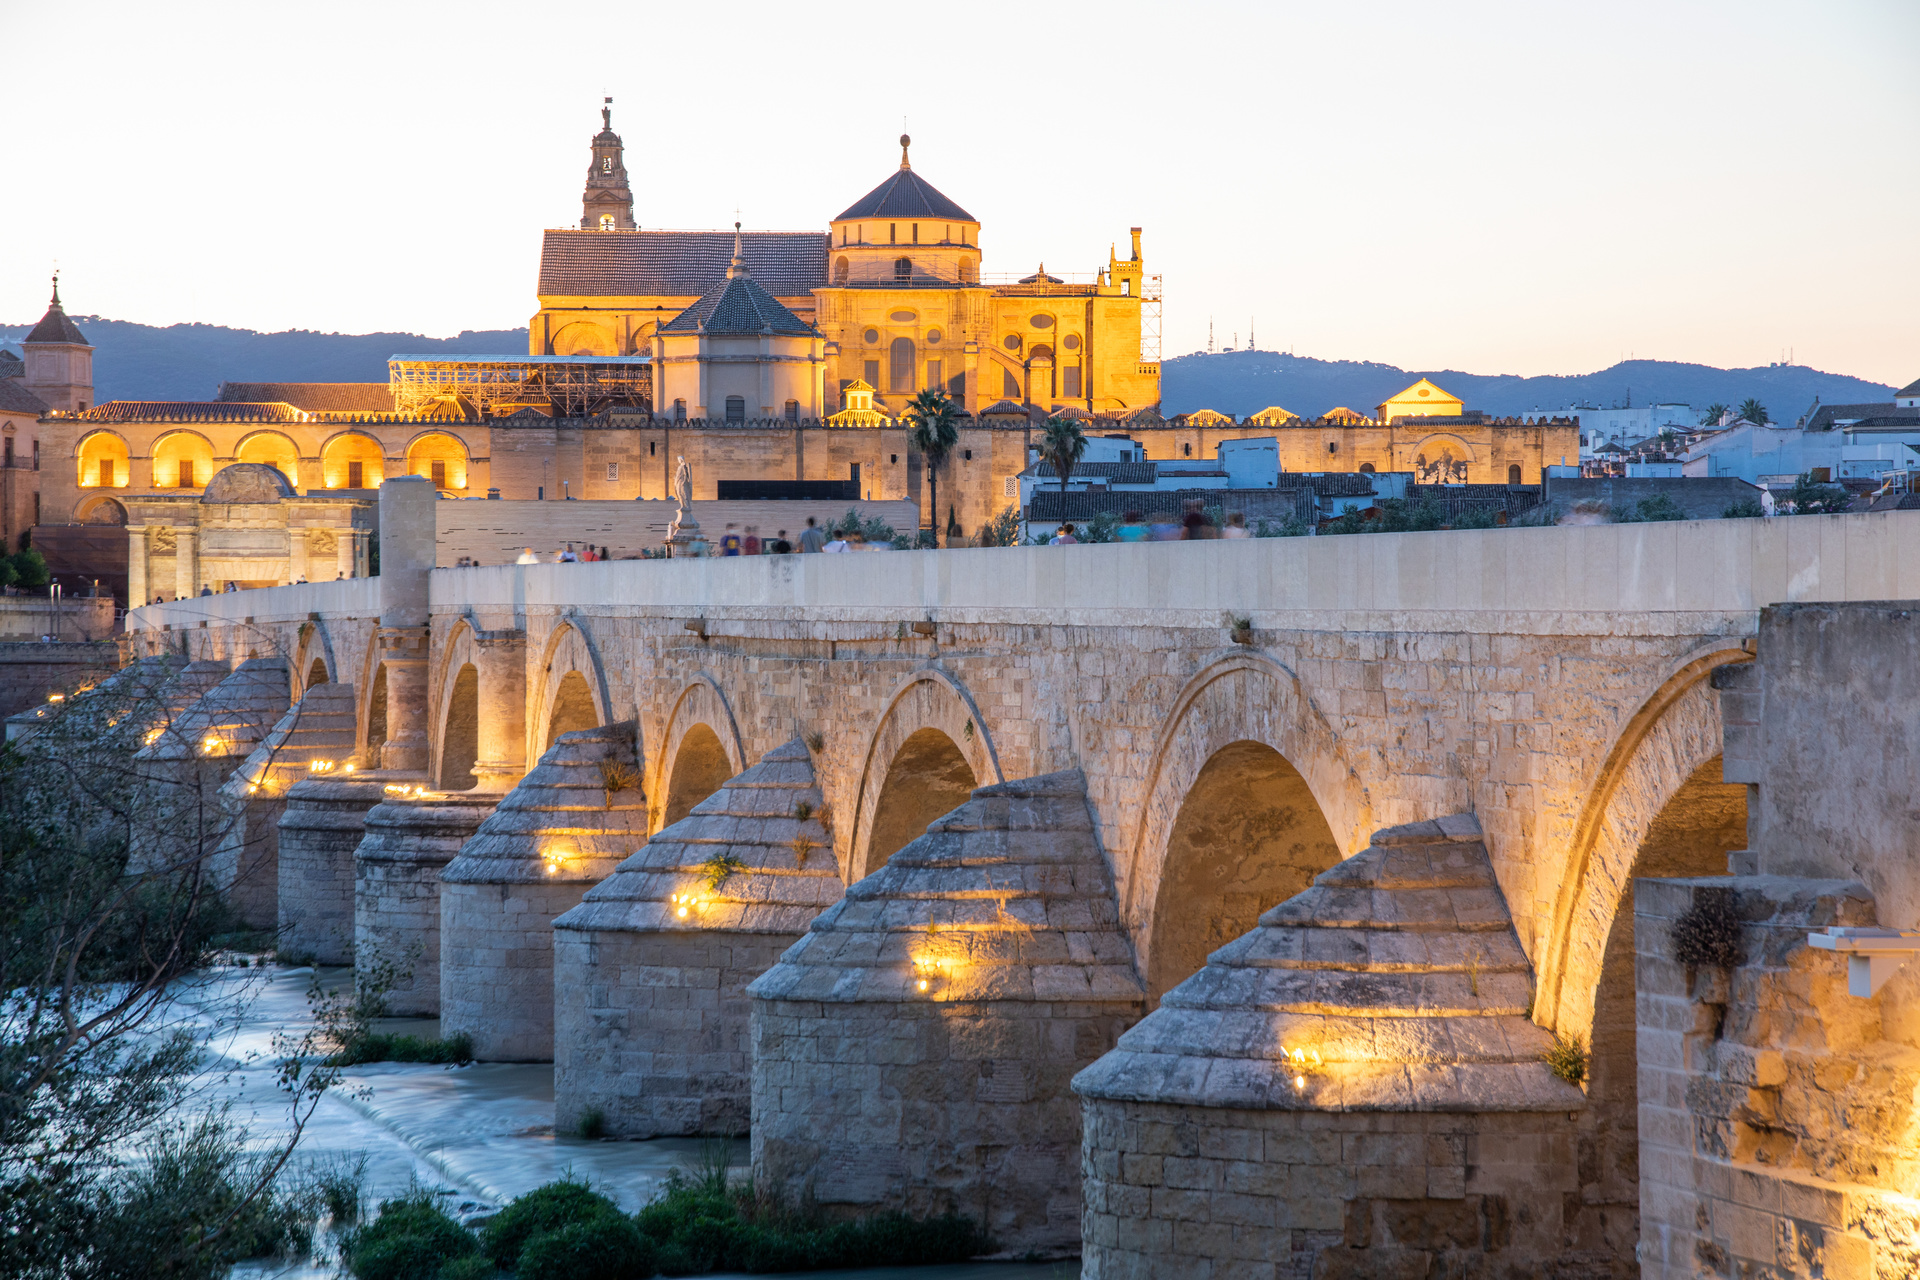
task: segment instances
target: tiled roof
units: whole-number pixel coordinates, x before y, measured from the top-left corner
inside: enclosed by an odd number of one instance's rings
[[[217,403],[284,403],[308,412],[393,412],[394,406],[389,383],[277,383],[223,382],[216,397]]]
[[[84,422],[298,422],[302,412],[285,403],[158,402],[145,401],[112,401],[92,408],[77,416]]]
[[[660,330],[664,333],[689,333],[703,330],[709,334],[757,334],[765,332],[795,335],[810,335],[814,330],[749,276],[743,275],[722,281]]]
[[[1918,379],[1896,392],[1896,397],[1920,396],[1920,379]]]
[[[930,185],[909,168],[902,167],[832,221],[875,217],[934,218],[975,223],[974,217]]]
[[[1070,480],[1104,479],[1114,484],[1148,485],[1156,482],[1157,468],[1154,462],[1092,462],[1082,461],[1075,464],[1070,473]],[[1027,468],[1023,474],[1044,480],[1057,482],[1058,477],[1049,464],[1042,460]]]
[[[1375,491],[1375,476],[1363,473],[1336,473],[1297,474],[1284,477],[1313,490],[1322,497],[1344,497],[1371,496]]]
[[[0,378],[0,411],[38,414],[44,412],[50,407],[16,377]]]
[[[1846,424],[1845,430],[1891,430],[1920,431],[1920,410],[1900,409],[1890,413],[1866,417]]]
[[[1901,411],[1892,401],[1883,403],[1837,404],[1821,405],[1807,424],[1806,429],[1810,431],[1832,430],[1836,419],[1850,420],[1867,418]]]
[[[89,345],[83,335],[56,301],[25,339],[21,340],[26,344],[43,343],[67,343],[81,345]]]
[[[725,277],[733,255],[733,231],[604,231],[548,230],[543,243],[538,293],[544,296],[696,296],[704,293]],[[820,232],[744,232],[741,237],[746,265],[762,286],[777,296],[798,297],[827,284],[828,234]]]

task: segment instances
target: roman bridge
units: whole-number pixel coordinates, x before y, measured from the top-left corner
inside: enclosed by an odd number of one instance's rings
[[[1892,599],[1920,596],[1920,516],[1902,513],[1317,538],[435,569],[430,488],[403,478],[382,487],[383,577],[206,596],[132,611],[132,649],[227,662],[283,654],[289,704],[323,681],[353,686],[355,757],[366,767],[424,775],[428,788],[506,790],[562,732],[631,722],[649,833],[678,820],[725,781],[798,736],[811,747],[842,882],[857,882],[978,787],[1078,767],[1150,1000],[1381,828],[1456,813],[1476,814],[1536,981],[1533,1019],[1547,1027],[1590,1033],[1610,985],[1631,1019],[1631,945],[1614,935],[1624,888],[1650,858],[1667,874],[1718,874],[1745,839],[1745,791],[1720,781],[1720,720],[1712,669],[1748,660],[1759,607],[1774,601]]]

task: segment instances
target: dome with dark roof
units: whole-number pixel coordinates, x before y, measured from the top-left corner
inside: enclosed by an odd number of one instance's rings
[[[835,222],[864,218],[922,218],[974,223],[978,220],[910,170],[906,155],[909,138],[904,134],[901,139],[903,154],[899,170],[835,218]]]
[[[660,333],[754,334],[769,333],[802,336],[814,334],[814,329],[753,280],[744,261],[740,231],[737,223],[734,256],[725,281],[707,292],[672,321],[660,328]]]

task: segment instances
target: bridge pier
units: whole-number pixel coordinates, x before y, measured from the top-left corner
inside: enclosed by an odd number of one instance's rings
[[[1078,769],[982,788],[848,891],[773,968],[752,983],[752,1148],[755,1185],[798,1205],[849,1216],[900,1210],[915,1216],[965,1213],[1010,1252],[1077,1249],[1080,1232],[1080,1115],[1068,1078],[1105,1052],[1146,1004]]]
[[[441,894],[440,873],[496,807],[499,795],[467,792],[409,792],[388,796],[364,815],[364,835],[354,852],[353,932],[356,978],[364,983],[380,967],[391,966],[387,1002],[393,1016],[434,1016],[440,1013]]]
[[[554,923],[556,1131],[571,1131],[590,1111],[601,1114],[607,1134],[632,1138],[674,1135],[734,1136],[748,1132],[750,1116],[750,1006],[745,987],[801,938],[811,920],[843,896],[830,833],[820,822],[823,802],[806,746],[796,738],[726,782],[679,822],[662,830]]]
[[[1282,1259],[1315,1276],[1538,1274],[1573,1262],[1586,1274],[1627,1274],[1628,1260],[1582,1254],[1567,1228],[1582,1183],[1575,1161],[1576,1117],[1587,1106],[1583,1092],[1548,1071],[1546,1032],[1529,1021],[1532,976],[1475,819],[1463,816],[1383,830],[1368,849],[1317,877],[1311,888],[1263,914],[1257,928],[1221,949],[1072,1084],[1085,1106],[1086,1273],[1091,1277],[1267,1270]]]
[[[586,889],[602,880],[646,838],[647,809],[633,755],[638,725],[632,721],[562,734],[441,872],[441,1011],[443,1035],[464,1032],[472,1037],[475,1057],[483,1061],[552,1061],[554,1056],[553,920],[579,903]]]

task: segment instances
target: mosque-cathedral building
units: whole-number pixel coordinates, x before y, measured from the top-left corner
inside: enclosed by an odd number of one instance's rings
[[[449,499],[666,499],[678,457],[689,460],[698,500],[751,481],[773,496],[787,489],[926,503],[925,470],[901,415],[916,392],[942,390],[967,414],[938,484],[942,512],[923,511],[923,522],[971,534],[1014,501],[1033,439],[1051,414],[1077,416],[1089,432],[1134,438],[1150,460],[1209,457],[1221,440],[1276,436],[1286,471],[1448,471],[1421,479],[1539,484],[1544,466],[1577,459],[1575,424],[1484,419],[1424,381],[1365,415],[1342,409],[1310,421],[1276,407],[1240,420],[1208,411],[1161,417],[1157,334],[1158,279],[1146,274],[1138,227],[1128,247],[1082,278],[1035,272],[998,277],[983,272],[982,224],[915,170],[904,135],[897,169],[818,231],[666,231],[640,225],[609,106],[593,144],[579,227],[545,232],[528,354],[457,358],[394,356],[386,384],[224,383],[212,402],[91,401],[91,350],[57,300],[23,345],[27,367],[59,376],[37,396],[0,369],[0,425],[18,459],[32,440],[38,523],[123,526],[159,557],[194,536],[216,475],[233,463],[264,463],[281,473],[287,578],[366,573],[373,491],[390,474],[429,476]],[[5,489],[0,495],[10,543],[27,514]]]

